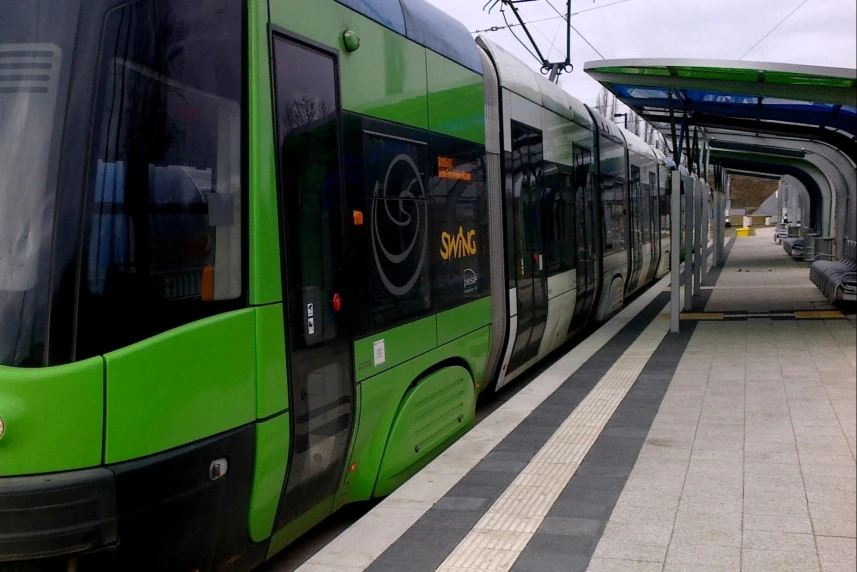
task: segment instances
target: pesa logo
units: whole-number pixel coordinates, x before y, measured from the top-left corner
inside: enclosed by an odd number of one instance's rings
[[[478,277],[475,272],[471,269],[465,269],[463,273],[463,277],[464,293],[466,294],[478,291]]]

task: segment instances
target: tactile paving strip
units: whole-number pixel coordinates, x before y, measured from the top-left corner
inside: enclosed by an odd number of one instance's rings
[[[746,312],[683,312],[679,315],[681,320],[699,321],[714,320],[712,321],[735,320],[760,319],[797,319],[802,320],[825,319],[843,319],[847,317],[839,310],[810,310],[808,311],[768,312],[756,312],[752,313]],[[669,314],[661,314],[664,318],[669,319]]]
[[[477,571],[508,572],[529,542],[617,408],[626,395],[665,336],[670,324],[655,319],[608,371],[598,384],[571,414],[465,538],[436,570],[443,572],[473,572]]]

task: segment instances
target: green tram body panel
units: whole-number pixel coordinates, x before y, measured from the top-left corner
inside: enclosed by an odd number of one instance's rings
[[[256,307],[256,370],[257,374],[256,383],[256,418],[264,419],[285,411],[288,407],[288,395],[285,376],[285,335],[282,303]]]
[[[357,433],[350,464],[357,466],[346,478],[346,487],[349,502],[371,498],[375,489],[378,472],[387,443],[389,432],[400,404],[406,393],[413,383],[420,379],[420,375],[438,364],[452,364],[465,367],[471,377],[477,379],[483,375],[489,347],[489,337],[487,328],[483,328],[446,345],[441,346],[363,381],[359,384],[360,408]],[[470,407],[475,407],[475,398]]]
[[[482,77],[468,69],[432,51],[427,49],[428,105],[429,127],[431,131],[474,142],[485,144],[484,94],[484,82]]]
[[[254,95],[248,98],[248,140],[251,150],[248,154],[249,218],[252,231],[249,237],[249,272],[250,278],[249,303],[254,304],[268,304],[282,301],[281,266],[279,220],[276,192],[276,165],[274,149],[274,134],[269,33],[268,7],[266,0],[249,0],[248,5],[247,57],[249,93]]]
[[[277,509],[281,494],[289,455],[289,436],[291,429],[288,413],[257,423],[255,462],[255,471],[249,516],[249,537],[255,542],[262,542],[269,537],[274,526]]]
[[[445,442],[468,428],[474,418],[475,390],[473,380],[468,370],[460,366],[449,366],[429,375],[407,391],[396,414],[389,436],[375,490],[375,495],[387,495],[400,485]]]
[[[422,129],[428,129],[428,114],[426,60],[426,49],[335,1],[299,0],[270,0],[271,22],[293,33],[340,52],[340,85],[342,109]],[[347,30],[354,30],[361,39],[361,47],[351,54],[345,52],[343,34]]]
[[[101,461],[104,376],[102,358],[92,358],[75,364],[41,369],[23,369],[0,367],[0,409],[4,422],[9,429],[0,441],[0,477],[80,469],[98,465]]]
[[[105,356],[107,378],[105,462],[116,463],[157,453],[250,423],[255,419],[255,388],[254,309],[247,309],[197,322],[112,353]]]

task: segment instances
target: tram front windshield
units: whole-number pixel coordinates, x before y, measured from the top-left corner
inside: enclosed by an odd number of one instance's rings
[[[239,306],[242,294],[241,199],[242,3],[234,0],[25,0],[0,0],[0,366],[33,367],[64,364],[109,352],[224,310],[224,302]]]
[[[43,352],[50,284],[49,267],[57,183],[57,166],[70,64],[73,52],[80,0],[0,1],[0,365],[29,365],[34,356]]]

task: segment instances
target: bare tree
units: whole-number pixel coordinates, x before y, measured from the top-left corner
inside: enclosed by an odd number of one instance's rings
[[[596,101],[595,106],[599,113],[606,116],[608,112],[610,93],[607,88],[602,86],[601,90],[596,97]]]

